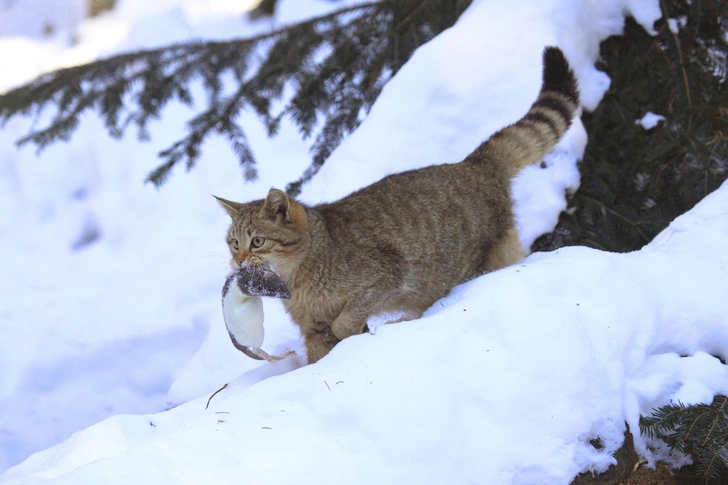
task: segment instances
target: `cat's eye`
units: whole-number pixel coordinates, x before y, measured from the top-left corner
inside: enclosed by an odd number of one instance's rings
[[[233,249],[237,251],[239,248],[239,241],[235,238],[233,238],[231,242]]]
[[[257,236],[252,239],[251,244],[254,248],[260,248],[265,242],[265,238],[264,238]]]

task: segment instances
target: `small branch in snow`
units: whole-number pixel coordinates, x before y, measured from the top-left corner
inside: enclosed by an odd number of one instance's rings
[[[206,405],[205,410],[207,410],[209,406],[211,399],[217,394],[223,390],[228,386],[227,382],[226,384],[212,394],[208,400]]]
[[[616,217],[633,226],[637,231],[643,238],[647,244],[650,240],[641,229],[638,225],[643,223],[642,221],[636,222],[633,221],[616,211],[606,206],[598,200],[588,196],[583,195],[583,197],[593,203],[601,207],[601,208],[604,213],[608,212],[612,214]],[[590,240],[591,244],[595,242]],[[556,253],[558,254],[558,250]]]

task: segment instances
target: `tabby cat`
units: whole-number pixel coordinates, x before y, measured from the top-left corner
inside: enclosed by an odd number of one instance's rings
[[[538,98],[523,118],[493,135],[460,163],[431,166],[391,175],[336,202],[307,206],[289,197],[281,190],[271,189],[265,199],[244,203],[218,199],[233,220],[226,239],[232,254],[231,264],[235,270],[243,265],[265,265],[280,275],[289,287],[291,296],[284,304],[293,321],[300,326],[310,363],[318,361],[342,339],[366,331],[369,317],[386,313],[404,315],[397,321],[419,318],[424,311],[456,285],[519,261],[525,256],[519,241],[514,219],[510,182],[524,166],[538,162],[550,152],[569,126],[579,104],[576,80],[563,53],[557,47],[547,47],[543,54],[543,84]]]

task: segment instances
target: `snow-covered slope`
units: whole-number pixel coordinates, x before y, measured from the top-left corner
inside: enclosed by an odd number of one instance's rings
[[[180,170],[161,191],[143,183],[147,173],[159,163],[156,153],[181,137],[191,110],[173,105],[163,113],[163,121],[151,126],[152,143],[139,143],[132,131],[122,141],[110,140],[97,116],[86,116],[70,143],[53,145],[37,157],[33,146],[18,150],[14,142],[28,131],[29,120],[13,119],[0,130],[0,253],[4,255],[0,273],[0,472],[33,453],[64,440],[74,432],[114,414],[156,412],[169,408],[166,396],[171,384],[204,340],[208,327],[221,324],[219,293],[228,268],[224,236],[229,221],[210,194],[236,199],[262,197],[271,185],[282,186],[296,178],[309,163],[307,148],[292,125],[284,123],[280,135],[271,141],[255,119],[243,120],[260,162],[258,183],[244,184],[236,160],[224,141],[215,138],[206,143],[198,168],[189,176]],[[70,47],[52,39],[44,42],[18,37],[0,37],[0,56],[5,63],[0,76],[0,91],[33,78],[44,70],[142,46],[152,46],[192,37],[221,38],[246,35],[271,28],[270,22],[250,24],[243,20],[244,0],[118,0],[115,11],[81,23],[76,33],[78,43]],[[277,23],[294,21],[341,5],[319,0],[284,2]],[[246,367],[248,358],[231,348],[219,354],[225,365]],[[22,2],[0,3],[0,16],[6,7],[20,8]],[[43,17],[27,16],[26,21],[43,21]],[[295,330],[288,326],[289,338],[296,338]]]
[[[98,121],[91,116],[71,144],[51,147],[38,161],[28,149],[17,154],[9,143],[27,128],[22,119],[0,131],[0,204],[0,250],[11,255],[9,269],[1,272],[3,335],[0,344],[0,469],[65,438],[69,433],[117,412],[140,414],[112,417],[31,458],[0,477],[6,483],[227,483],[244,478],[251,482],[411,483],[567,483],[578,471],[608,467],[627,420],[635,430],[639,413],[678,397],[684,402],[707,401],[728,382],[725,366],[710,354],[728,355],[726,292],[728,273],[723,249],[728,232],[728,188],[721,188],[639,253],[616,255],[576,248],[530,257],[524,264],[477,279],[454,290],[421,320],[380,328],[377,335],[349,338],[318,364],[301,368],[302,358],[261,366],[234,350],[225,332],[218,300],[228,261],[222,238],[228,220],[208,194],[239,200],[256,198],[296,177],[307,164],[306,148],[289,124],[270,142],[254,121],[245,122],[260,162],[261,181],[244,186],[232,156],[220,140],[208,142],[198,167],[189,176],[178,172],[160,192],[140,183],[156,162],[153,154],[179,137],[187,110],[172,106],[152,132],[153,144],[108,141]],[[560,44],[577,70],[585,106],[595,107],[609,83],[594,67],[600,40],[621,30],[625,13],[632,13],[648,30],[660,13],[656,0],[579,1],[575,0],[475,1],[454,28],[424,46],[387,86],[364,124],[338,149],[302,195],[305,201],[331,200],[394,171],[459,160],[491,133],[524,114],[540,85],[540,54],[544,45]],[[233,36],[233,21],[200,1],[149,3],[126,0],[103,22],[126,26],[124,37],[106,52],[196,35]],[[567,191],[579,185],[576,164],[586,139],[578,121],[542,169],[528,170],[515,185],[524,244],[553,226]],[[266,349],[301,348],[297,333],[276,301],[266,301]],[[281,18],[291,20],[334,7],[329,2],[283,0]],[[232,381],[204,410],[207,394]],[[599,435],[607,447],[597,452],[588,442]],[[161,414],[166,402],[180,403],[206,395]],[[74,244],[96,232],[97,239],[74,250]],[[262,27],[243,26],[240,36]]]
[[[728,393],[728,367],[710,354],[728,355],[728,267],[724,248],[728,230],[728,186],[724,186],[676,221],[643,250],[629,254],[612,254],[580,247],[531,256],[521,264],[459,286],[420,320],[381,328],[377,334],[348,338],[319,363],[248,386],[262,377],[256,369],[214,397],[208,410],[205,397],[158,415],[114,417],[79,433],[66,442],[35,456],[4,474],[6,484],[65,483],[230,483],[242,480],[252,483],[427,483],[566,484],[581,470],[605,470],[613,461],[610,454],[620,446],[626,420],[636,430],[639,414],[673,399],[687,403],[711,401],[714,392]],[[292,359],[270,366],[283,373],[296,365]],[[606,446],[598,452],[589,442],[598,437]],[[637,439],[638,450],[646,452],[643,440]]]

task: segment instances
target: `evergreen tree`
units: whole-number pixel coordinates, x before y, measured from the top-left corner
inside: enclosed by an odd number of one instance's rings
[[[48,126],[34,130],[19,141],[20,145],[31,143],[42,149],[59,140],[68,140],[79,125],[81,115],[90,109],[99,112],[111,136],[121,137],[129,126],[136,126],[139,139],[148,139],[147,123],[160,116],[163,107],[173,99],[192,106],[190,83],[201,79],[208,96],[207,107],[188,121],[188,132],[183,138],[158,154],[164,162],[149,174],[148,181],[160,186],[180,162],[190,170],[199,159],[202,142],[214,132],[224,136],[237,156],[247,180],[256,178],[255,159],[245,134],[238,122],[242,111],[249,110],[257,114],[271,135],[275,135],[282,117],[289,116],[306,138],[322,123],[313,143],[311,164],[299,180],[288,187],[290,193],[297,194],[301,184],[312,177],[344,137],[358,126],[378,96],[385,82],[400,69],[418,47],[452,25],[473,0],[384,0],[362,3],[254,37],[224,42],[189,42],[119,55],[88,64],[55,71],[0,96],[0,122],[20,114],[38,116],[46,107],[55,106],[55,115]],[[274,102],[282,99],[285,86],[292,86],[294,94],[280,111],[273,112]],[[255,15],[271,14],[275,6],[275,0],[261,3]],[[236,81],[232,93],[225,89],[223,78],[230,75]]]
[[[724,0],[662,0],[663,18],[656,23],[657,35],[653,37],[631,19],[627,21],[624,35],[611,38],[602,43],[600,67],[608,73],[612,81],[610,88],[596,110],[583,116],[589,139],[584,158],[580,165],[582,184],[570,204],[573,210],[563,214],[555,231],[535,241],[534,250],[550,250],[569,245],[583,245],[611,251],[629,251],[638,249],[650,241],[676,217],[689,210],[706,195],[717,188],[728,176],[728,3]],[[648,132],[634,124],[649,111],[665,116],[666,120]]]

